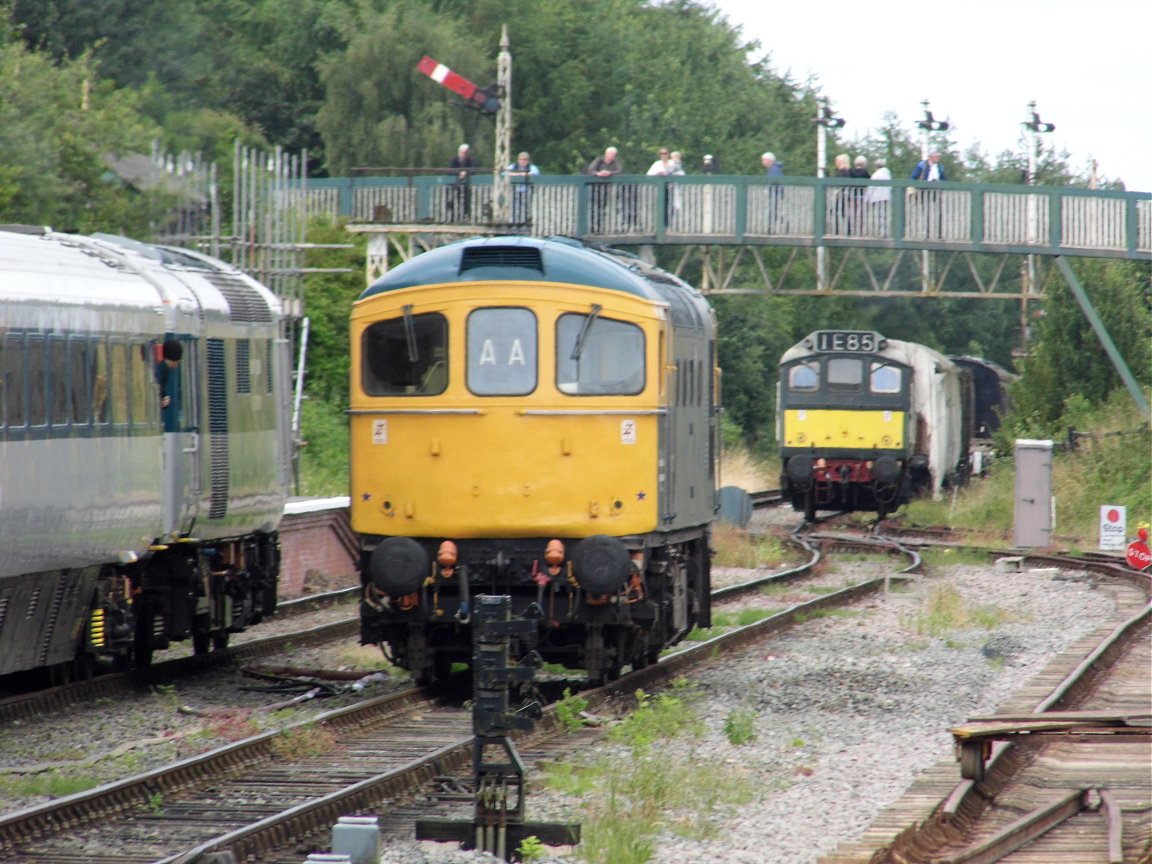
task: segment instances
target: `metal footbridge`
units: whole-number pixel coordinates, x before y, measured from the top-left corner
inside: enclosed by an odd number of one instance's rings
[[[454,185],[451,177],[417,175],[393,177],[360,176],[305,181],[301,188],[309,213],[349,219],[353,230],[370,234],[369,279],[386,270],[389,247],[405,256],[414,237],[417,247],[437,245],[458,235],[522,233],[538,236],[565,235],[616,246],[708,248],[700,288],[706,292],[732,290],[732,264],[749,255],[760,263],[767,290],[809,291],[814,286],[787,286],[765,265],[761,250],[780,246],[800,255],[815,249],[890,250],[889,261],[926,251],[960,254],[1101,257],[1152,262],[1152,193],[1061,187],[747,176],[619,177],[607,182],[584,176],[539,176],[529,184],[512,184],[508,220],[495,220],[492,176],[475,177],[467,189]],[[979,295],[995,294],[994,270],[978,277],[969,289]],[[868,291],[890,290],[892,277],[873,274]],[[928,279],[927,291],[941,291],[940,279]]]

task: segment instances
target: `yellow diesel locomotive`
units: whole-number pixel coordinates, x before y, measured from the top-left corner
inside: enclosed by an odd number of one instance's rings
[[[471,661],[473,597],[511,595],[514,614],[540,617],[534,646],[545,661],[584,671],[596,683],[655,661],[662,649],[680,640],[693,626],[710,626],[711,526],[717,507],[718,387],[714,313],[701,294],[677,278],[624,253],[559,238],[494,237],[467,240],[429,251],[393,269],[369,287],[354,304],[351,317],[350,452],[351,519],[361,547],[361,643],[376,644],[420,683],[444,678],[453,663]]]
[[[824,330],[813,332],[783,354],[779,366],[776,431],[782,465],[781,483],[784,496],[811,521],[818,510],[875,511],[880,519],[921,492],[939,493],[945,486],[967,478],[972,420],[972,391],[969,375],[944,355],[923,345],[887,338],[872,331]]]

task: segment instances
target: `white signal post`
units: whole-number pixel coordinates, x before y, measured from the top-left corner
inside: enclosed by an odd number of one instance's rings
[[[819,103],[818,114],[813,120],[817,127],[817,154],[816,177],[823,179],[826,175],[826,147],[827,129],[843,127],[846,121],[842,118],[833,116],[827,99],[821,99]],[[824,246],[817,246],[817,290],[824,290],[826,283],[826,250]]]
[[[1031,132],[1028,149],[1027,176],[1028,185],[1036,185],[1036,176],[1038,168],[1038,161],[1041,150],[1040,133],[1052,132],[1055,128],[1054,124],[1041,121],[1036,109],[1036,101],[1029,101],[1028,106],[1029,119],[1020,124]],[[1025,266],[1022,275],[1026,282],[1022,295],[1021,323],[1023,347],[1027,351],[1027,295],[1035,293],[1037,289],[1036,257],[1032,254],[1026,256]],[[1038,210],[1039,202],[1036,196],[1029,196],[1027,218],[1029,243],[1035,243],[1038,239]]]
[[[938,131],[947,131],[950,127],[950,121],[937,121],[929,108],[929,99],[924,99],[921,103],[923,114],[923,118],[915,124],[921,129],[921,160],[927,162],[930,149],[930,133]],[[931,252],[925,248],[922,253],[922,278],[925,292],[932,292],[931,264]]]
[[[496,113],[495,150],[493,173],[493,217],[496,222],[505,225],[511,222],[511,189],[510,180],[505,169],[512,163],[511,147],[512,118],[511,114],[512,88],[511,84],[512,62],[507,27],[503,24],[498,59],[497,82],[500,105]]]

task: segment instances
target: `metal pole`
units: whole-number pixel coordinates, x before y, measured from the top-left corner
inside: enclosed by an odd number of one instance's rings
[[[817,121],[817,159],[816,174],[817,178],[822,179],[826,176],[826,146],[827,128],[825,123]],[[826,281],[826,250],[824,246],[818,246],[816,251],[817,255],[817,290],[825,291]],[[828,113],[827,102],[824,102],[824,114]]]
[[[1028,170],[1027,185],[1035,186],[1040,152],[1040,133],[1054,131],[1054,124],[1043,122],[1036,111],[1036,102],[1032,101],[1028,103],[1029,119],[1022,123],[1031,133],[1028,149]],[[1028,327],[1027,318],[1027,304],[1028,296],[1035,292],[1037,283],[1036,256],[1030,253],[1026,257],[1025,267],[1022,276],[1021,322],[1022,338],[1025,342],[1025,351]],[[1027,240],[1029,244],[1037,242],[1039,233],[1038,216],[1038,198],[1031,194],[1028,199],[1027,227]]]
[[[837,128],[842,127],[845,122],[843,118],[833,117],[827,99],[819,99],[818,104],[818,112],[813,121],[817,127],[817,158],[816,175],[819,180],[825,177],[826,155],[826,136],[828,127]],[[827,283],[826,249],[821,244],[817,249],[817,290],[824,290]],[[827,195],[824,196],[825,212],[827,208]],[[826,220],[822,220],[822,224],[826,224]]]
[[[921,137],[921,160],[926,163],[928,159],[929,149],[929,135],[932,123],[928,109],[929,102],[926,98],[921,103],[926,119],[920,123],[922,132]],[[930,292],[932,283],[931,276],[931,259],[929,250],[925,249],[922,252],[922,282],[924,292]],[[926,212],[924,216],[926,229],[925,236],[929,236],[927,228],[929,216]]]

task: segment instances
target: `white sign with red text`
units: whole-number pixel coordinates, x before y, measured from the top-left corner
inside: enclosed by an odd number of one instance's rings
[[[1120,551],[1124,550],[1127,544],[1126,527],[1126,507],[1122,505],[1103,505],[1100,509],[1099,548],[1103,550]]]

